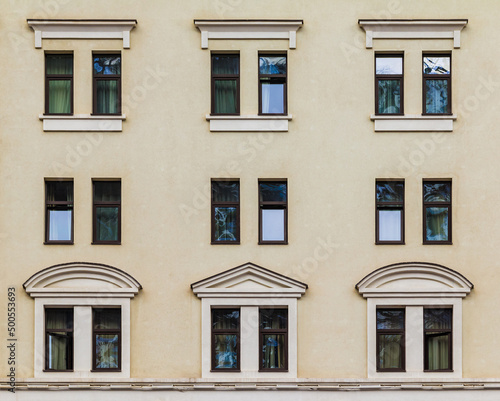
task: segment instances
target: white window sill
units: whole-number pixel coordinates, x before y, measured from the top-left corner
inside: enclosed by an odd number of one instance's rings
[[[48,115],[40,114],[39,119],[43,121],[43,130],[46,131],[109,131],[122,131],[122,121],[126,119],[125,114],[119,115],[100,115],[78,114],[68,116],[62,115]]]
[[[263,131],[272,132],[288,132],[288,121],[292,119],[292,115],[245,115],[239,116],[225,115],[211,115],[207,114],[206,118],[210,123],[210,132],[259,132]]]
[[[430,131],[447,132],[453,131],[453,123],[458,117],[454,114],[452,115],[439,115],[435,116],[425,115],[406,115],[402,116],[386,115],[371,115],[370,118],[374,123],[374,128],[376,132],[405,132],[409,131],[416,132]]]

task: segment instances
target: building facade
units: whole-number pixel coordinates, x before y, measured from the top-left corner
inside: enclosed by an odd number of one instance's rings
[[[497,342],[500,320],[496,318],[498,276],[496,210],[497,112],[500,96],[493,37],[497,3],[382,0],[350,2],[315,0],[310,2],[229,0],[173,2],[46,0],[3,2],[0,20],[2,66],[0,112],[0,218],[3,333],[7,342],[0,354],[0,400],[137,400],[282,400],[471,400],[500,398],[500,353]]]

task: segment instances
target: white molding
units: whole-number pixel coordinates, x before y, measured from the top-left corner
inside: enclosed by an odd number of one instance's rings
[[[442,20],[377,20],[361,19],[357,22],[366,33],[366,48],[373,48],[373,39],[453,39],[454,43],[454,48],[460,48],[460,38],[462,29],[467,25],[468,19]]]
[[[69,116],[49,115],[40,114],[39,119],[43,121],[43,131],[86,131],[115,132],[122,132],[122,121],[126,119],[126,115],[124,114],[116,116],[112,115],[101,115],[79,114]]]
[[[119,39],[123,41],[123,48],[130,48],[130,32],[137,24],[137,20],[133,19],[97,20],[68,20],[56,19],[50,20],[28,19],[26,23],[33,29],[35,36],[35,48],[42,48],[42,39]]]
[[[210,132],[260,132],[264,131],[269,132],[288,132],[288,121],[292,119],[292,115],[274,116],[249,115],[237,116],[216,116],[207,114],[206,118],[210,123]]]
[[[289,49],[296,49],[296,31],[303,26],[303,20],[295,19],[287,19],[285,20],[194,20],[195,26],[201,31],[201,49],[208,49],[209,43],[209,39],[227,39],[231,40],[240,39],[284,39],[289,40]]]
[[[455,114],[451,115],[434,116],[424,115],[406,115],[402,116],[386,115],[374,115],[374,114],[369,116],[374,123],[374,130],[377,132],[427,132],[435,131],[440,132],[449,132],[453,131],[453,124],[457,117]]]

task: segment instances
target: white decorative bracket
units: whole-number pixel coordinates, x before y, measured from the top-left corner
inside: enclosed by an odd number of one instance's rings
[[[35,48],[42,48],[42,39],[119,39],[123,40],[123,48],[130,48],[130,32],[137,24],[137,20],[133,19],[93,20],[73,20],[69,19],[65,20],[59,19],[48,20],[36,19],[28,19],[26,23],[34,30],[35,36]]]
[[[208,49],[208,45],[209,39],[284,39],[289,40],[289,49],[296,49],[296,31],[303,26],[303,20],[194,20],[194,24],[201,31],[201,45],[202,49]]]
[[[366,48],[373,48],[373,39],[453,39],[454,43],[454,48],[460,48],[460,38],[462,29],[467,25],[468,19],[434,20],[435,19],[420,20],[383,20],[361,19],[357,22],[366,33]]]

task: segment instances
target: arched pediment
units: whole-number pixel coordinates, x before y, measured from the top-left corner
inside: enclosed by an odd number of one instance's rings
[[[112,266],[101,264],[82,262],[74,262],[72,263],[55,265],[42,270],[30,277],[23,285],[27,293],[34,298],[39,297],[90,297],[103,296],[124,297],[133,298],[142,287],[138,281],[128,274],[117,268]]]
[[[365,277],[356,285],[356,289],[366,298],[371,297],[434,297],[438,296],[445,297],[464,297],[473,289],[473,284],[461,274],[444,266],[436,264],[420,262],[407,262],[391,265],[380,268],[371,273]]]

